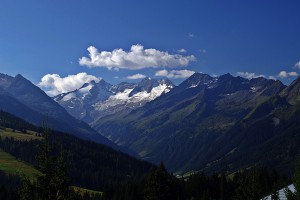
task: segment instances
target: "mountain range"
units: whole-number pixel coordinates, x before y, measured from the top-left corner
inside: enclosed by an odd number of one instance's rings
[[[170,91],[174,86],[170,80],[166,79],[157,80],[148,78],[146,78],[138,83],[129,83],[123,82],[116,85],[112,85],[106,82],[102,79],[98,82],[93,81],[86,83],[80,88],[70,92],[61,94],[57,96],[53,97],[53,99],[66,109],[73,116],[88,123],[92,123],[98,119],[107,115],[110,115],[122,111],[128,112],[142,106],[146,103],[155,99],[162,94]]]
[[[119,150],[119,147],[112,142],[107,139],[94,130],[87,124],[81,121],[76,119],[70,115],[67,111],[56,102],[51,99],[46,93],[19,74],[17,76],[13,77],[4,74],[0,74],[0,110],[6,111],[19,117],[35,125],[40,126],[46,125],[49,128],[60,131],[69,133],[83,139],[90,140],[113,147]]]
[[[289,141],[293,138],[291,131],[285,131],[297,123],[298,117],[299,79],[295,80],[288,88],[278,80],[273,80],[260,77],[249,80],[241,77],[237,77],[227,74],[217,77],[212,77],[206,74],[196,73],[172,89],[140,107],[130,111],[124,110],[101,117],[89,124],[103,135],[119,145],[124,146],[138,153],[142,158],[154,163],[165,162],[169,169],[175,172],[182,173],[194,170],[199,170],[211,172],[226,170],[231,171],[255,165],[272,166],[283,169],[285,165],[292,166],[296,155],[298,140]],[[283,157],[287,158],[287,163],[281,164],[278,159]],[[279,148],[275,148],[280,142],[284,144]],[[289,146],[291,153],[284,150]]]
[[[102,80],[88,82],[76,90],[50,98],[40,89],[20,75],[14,77],[0,74],[0,109],[9,112],[37,125],[41,125],[47,114],[48,118],[47,123],[54,129],[74,134],[78,137],[99,142],[122,150],[128,149],[142,158],[153,163],[164,161],[168,169],[179,174],[194,171],[216,172],[221,171],[233,172],[239,169],[254,166],[265,166],[275,168],[287,173],[294,167],[296,157],[299,153],[300,139],[300,77],[288,86],[279,81],[260,77],[251,80],[226,74],[216,77],[201,73],[195,73],[176,87],[169,79],[158,80],[146,78],[137,83],[123,83],[112,85]]]
[[[170,169],[179,172],[184,172],[196,169],[212,169],[212,162],[216,166],[216,161],[233,152],[237,152],[238,143],[233,143],[233,138],[228,138],[234,131],[234,138],[239,136],[235,130],[237,125],[243,120],[247,118],[254,117],[256,112],[261,105],[273,98],[286,88],[281,82],[260,77],[250,80],[228,74],[217,77],[212,77],[206,74],[196,73],[169,92],[152,101],[140,108],[134,110],[129,113],[125,112],[120,112],[114,115],[105,116],[92,124],[94,128],[113,141],[120,145],[126,146],[135,151],[143,158],[149,161],[157,163],[163,160]],[[283,103],[282,97],[278,96],[278,105],[274,107],[289,105]],[[262,108],[264,115],[268,114],[273,107]],[[231,143],[233,144],[227,150],[223,147]],[[233,169],[238,167],[230,167]]]

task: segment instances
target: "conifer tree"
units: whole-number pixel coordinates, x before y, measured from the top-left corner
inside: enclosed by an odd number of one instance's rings
[[[278,190],[274,190],[272,194],[271,195],[271,199],[274,200],[281,200],[279,198],[279,194]]]
[[[39,154],[36,158],[38,162],[37,168],[41,173],[37,175],[36,182],[35,180],[32,184],[28,178],[23,178],[23,184],[20,190],[20,194],[21,200],[66,200],[70,199],[69,196],[69,182],[67,176],[67,171],[62,150],[60,154],[56,159],[51,155],[52,151],[52,148],[49,142],[49,138],[50,130],[44,127],[43,140],[39,147]]]
[[[37,193],[40,199],[46,200],[50,200],[54,199],[55,195],[55,189],[53,180],[54,172],[53,170],[54,166],[54,161],[50,154],[51,152],[51,147],[49,143],[49,137],[50,131],[48,128],[44,128],[44,135],[43,133],[44,139],[43,138],[42,143],[39,147],[40,151],[38,156],[37,157],[38,164],[37,168],[41,173],[37,178]]]
[[[60,155],[58,158],[56,164],[55,173],[53,179],[55,189],[56,193],[56,199],[59,200],[65,200],[69,198],[69,182],[67,174],[66,164],[64,158],[64,154],[62,150],[61,151]]]
[[[175,198],[174,197],[174,193],[172,190],[173,188],[172,177],[167,171],[163,163],[161,163],[159,167],[151,170],[151,171],[146,181],[145,192],[145,199],[148,200],[162,200],[177,199]]]
[[[300,159],[298,159],[298,160],[295,172],[293,181],[295,189],[295,195],[297,200],[300,200]]]
[[[295,191],[294,193],[290,190],[287,188],[285,190],[285,194],[288,200],[300,200],[300,159],[298,159],[293,180],[294,188],[295,186]]]
[[[33,183],[32,185],[30,181],[27,177],[23,176],[25,177],[22,177],[22,185],[19,191],[20,196],[20,200],[34,200],[34,194]]]
[[[284,193],[285,191],[285,195],[287,199],[288,200],[296,200],[296,196],[292,191],[287,188],[285,188]]]

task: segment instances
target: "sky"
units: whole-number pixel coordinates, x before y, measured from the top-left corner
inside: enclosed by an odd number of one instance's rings
[[[145,77],[158,78],[167,77],[177,85],[195,72],[203,72],[213,76],[227,73],[248,78],[263,76],[267,78],[278,79],[287,85],[300,74],[300,1],[296,0],[285,1],[281,0],[184,0],[126,0],[77,0],[73,1],[61,0],[28,0],[24,1],[8,0],[1,0],[0,9],[0,73],[11,75],[21,74],[25,77],[45,90],[50,96],[76,89],[85,82],[102,78],[113,85],[122,82],[136,82]]]

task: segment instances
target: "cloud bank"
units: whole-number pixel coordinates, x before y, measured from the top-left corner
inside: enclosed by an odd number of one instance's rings
[[[186,53],[188,51],[184,49],[180,49],[176,51],[179,53]]]
[[[146,78],[146,75],[138,73],[139,74],[130,75],[132,76],[127,76],[127,79],[131,79],[132,80],[137,79],[141,79]]]
[[[60,75],[56,74],[48,74],[44,76],[38,84],[38,86],[42,88],[49,96],[54,96],[63,93],[69,92],[75,90],[79,88],[85,83],[89,82],[93,80],[97,82],[100,80],[100,79],[92,75],[87,75],[89,74],[82,72],[84,73],[79,73],[75,75],[69,75],[66,77],[60,77]]]
[[[194,74],[196,72],[189,70],[170,70],[172,71],[164,70],[160,70],[155,73],[155,76],[160,77],[166,77],[172,79],[183,78],[187,78]]]
[[[300,69],[300,61],[296,63],[294,67]]]
[[[172,55],[167,52],[162,51],[151,48],[152,49],[145,49],[142,45],[138,44],[136,45],[132,45],[130,51],[127,52],[122,49],[116,49],[111,52],[107,51],[101,51],[99,52],[97,48],[91,46],[87,49],[89,53],[89,57],[83,57],[79,59],[79,65],[86,66],[91,68],[96,67],[104,67],[108,69],[121,69],[138,70],[146,68],[171,67],[181,67],[188,66],[192,62],[197,60],[194,55],[186,56],[176,54]]]
[[[298,73],[297,72],[293,72],[281,71],[277,76],[281,78],[287,78],[291,76],[298,76]]]
[[[266,77],[263,75],[258,75],[254,73],[246,72],[239,72],[235,73],[238,74],[236,75],[247,79],[251,79],[261,77]]]

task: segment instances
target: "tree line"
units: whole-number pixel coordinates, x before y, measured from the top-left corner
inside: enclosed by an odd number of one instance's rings
[[[130,200],[174,200],[211,200],[215,199],[222,200],[227,200],[231,199],[238,200],[242,199],[245,200],[259,199],[272,193],[272,198],[276,199],[278,196],[277,190],[287,185],[288,180],[280,175],[275,171],[262,168],[252,168],[240,171],[230,175],[226,174],[213,174],[209,175],[202,173],[196,173],[192,174],[188,177],[176,177],[168,172],[163,163],[158,166],[152,165],[146,162],[135,159],[120,152],[116,152],[108,147],[91,142],[82,140],[70,135],[53,131],[49,136],[49,130],[44,128],[42,134],[44,138],[42,141],[35,140],[25,141],[19,141],[12,138],[1,138],[0,143],[0,148],[13,155],[18,159],[28,162],[35,166],[42,173],[37,176],[37,180],[33,182],[24,177],[22,178],[15,176],[0,173],[0,199],[20,199],[25,200],[46,199],[73,199]],[[103,192],[103,195],[78,194],[71,189],[70,185],[75,185]],[[299,162],[295,175],[294,181],[296,188],[296,194],[287,190],[290,199],[299,199],[300,164]],[[12,128],[16,128],[9,119],[4,122]],[[18,128],[23,128],[22,125],[26,121],[22,121],[18,123]]]

